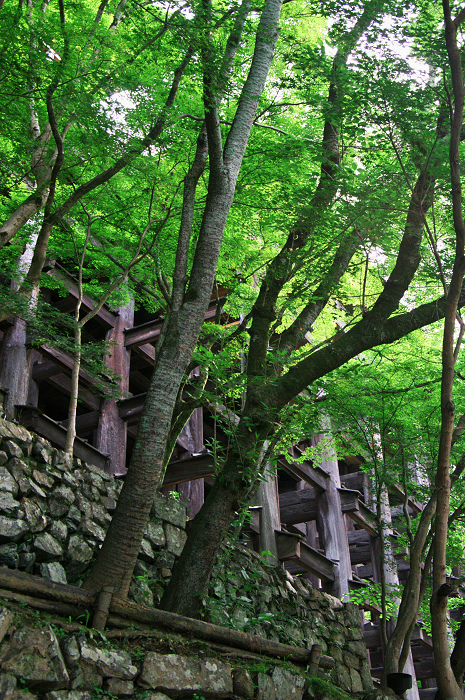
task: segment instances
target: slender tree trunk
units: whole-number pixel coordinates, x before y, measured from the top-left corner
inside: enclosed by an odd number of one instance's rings
[[[69,399],[68,417],[66,439],[64,449],[65,453],[72,456],[76,434],[76,421],[79,386],[79,378],[81,363],[81,351],[82,329],[78,322],[74,332],[74,348],[72,372],[71,377],[70,400]]]

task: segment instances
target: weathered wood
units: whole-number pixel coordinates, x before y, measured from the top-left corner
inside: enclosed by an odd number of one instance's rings
[[[318,466],[312,465],[308,462],[294,463],[291,459],[281,458],[278,462],[277,466],[296,478],[296,480],[304,480],[311,486],[320,491],[324,491],[327,487],[328,481],[328,474]]]
[[[185,482],[192,481],[212,475],[215,470],[214,455],[207,454],[205,455],[197,455],[185,460],[179,460],[168,464],[163,483],[163,487],[172,486]]]
[[[95,612],[92,623],[92,627],[97,630],[102,631],[105,629],[106,623],[108,618],[111,601],[114,591],[114,587],[104,586],[98,595],[98,597]]]
[[[363,493],[364,485],[365,478],[366,476],[364,472],[357,472],[339,476],[342,486],[348,489],[352,490],[356,490]]]
[[[18,602],[26,604],[35,609],[66,617],[77,617],[83,614],[82,608],[72,605],[55,601],[43,599],[19,593],[18,592],[0,588],[0,597],[14,602]]]
[[[76,430],[78,433],[82,431],[88,431],[97,428],[100,416],[100,411],[96,410],[85,414],[79,415],[76,418]],[[59,422],[59,424],[66,428],[68,423],[68,419]]]
[[[26,346],[26,322],[19,318],[15,318],[12,326],[5,331],[0,351],[0,384],[3,388],[8,390],[4,400],[4,408],[10,415],[14,415],[14,405],[19,404],[26,404],[29,386],[30,366],[31,362],[30,351]]]
[[[44,415],[35,407],[16,405],[16,418],[21,425],[38,433],[60,448],[64,447],[66,439],[66,430],[63,426]],[[108,472],[108,456],[103,454],[91,445],[84,441],[80,438],[76,436],[73,451],[74,456],[85,461],[95,465]]]
[[[78,287],[74,280],[64,268],[55,262],[53,267],[47,271],[47,274],[63,283],[66,287],[69,293],[73,298],[71,309],[74,309],[76,305],[75,301],[79,295]],[[116,322],[117,318],[109,309],[105,304],[94,319],[106,327],[112,327]],[[84,294],[82,300],[81,310],[85,313],[95,308],[95,303],[92,298]],[[56,304],[57,308],[60,305]]]
[[[101,402],[100,398],[80,384],[78,396],[80,403],[87,408],[93,410],[99,410]],[[71,392],[71,378],[63,373],[52,376],[47,380],[47,383],[54,387],[69,397]]]
[[[322,646],[319,644],[313,644],[311,649],[310,656],[310,660],[308,666],[308,673],[312,676],[317,676],[321,658],[322,652]]]
[[[129,348],[142,345],[156,341],[160,335],[163,324],[163,321],[158,318],[151,321],[129,328],[125,332],[125,346]],[[213,305],[208,309],[205,315],[205,322],[214,319],[216,315],[216,300]]]
[[[339,491],[342,512],[346,514],[363,529],[373,536],[378,535],[375,525],[375,513],[370,510],[361,500],[361,494],[357,491],[341,488],[337,491]]]
[[[20,593],[33,594],[57,601],[67,603],[78,606],[91,607],[95,600],[95,595],[83,589],[45,579],[22,572],[4,567],[0,567],[0,587]]]
[[[317,446],[322,440],[326,441],[326,447],[327,457],[319,465],[329,477],[326,490],[318,494],[317,522],[320,540],[320,546],[324,549],[326,557],[337,562],[334,567],[335,579],[330,591],[337,597],[342,599],[349,591],[349,581],[352,576],[350,554],[344,518],[342,512],[339,492],[340,486],[340,477],[336,451],[332,440],[325,435],[320,435],[312,438],[312,445]],[[325,418],[321,421],[325,428],[329,426],[330,421]]]
[[[135,604],[113,598],[110,607],[112,613],[141,622],[160,626],[182,634],[194,635],[199,639],[216,642],[224,643],[230,646],[271,656],[286,659],[294,663],[307,665],[309,658],[309,650],[282,644],[243,632],[188,618],[166,611],[144,608]],[[331,668],[334,664],[332,657],[321,657],[320,666],[324,668]]]
[[[324,581],[331,582],[335,581],[335,563],[325,556],[302,541],[300,536],[288,533],[279,530],[276,534],[277,549],[280,561],[291,561],[297,564],[304,570],[316,576]]]
[[[292,525],[300,523],[305,523],[316,519],[317,515],[317,503],[314,488],[310,488],[302,490],[283,493],[279,497],[280,513],[281,521],[288,525]]]

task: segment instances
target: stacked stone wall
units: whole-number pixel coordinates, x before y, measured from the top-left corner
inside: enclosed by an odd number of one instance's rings
[[[40,437],[15,424],[0,419],[0,565],[76,585],[84,578],[96,550],[102,542],[121,487],[120,481],[77,459],[71,460]],[[362,636],[360,614],[356,608],[309,587],[306,581],[291,576],[281,568],[273,568],[257,554],[243,545],[227,543],[219,555],[212,578],[210,595],[206,603],[206,618],[213,622],[286,643],[311,648],[314,643],[321,644],[323,652],[335,658],[335,666],[327,678],[344,691],[355,694],[370,690],[372,685]],[[159,494],[155,500],[135,570],[130,594],[136,602],[151,605],[159,601],[176,559],[181,553],[186,537],[184,508],[177,501]],[[0,665],[4,673],[10,673],[5,657],[11,653],[11,645],[22,634],[20,629],[12,634]],[[272,674],[259,682],[271,688]],[[67,695],[50,695],[50,700],[58,700]],[[80,688],[79,684],[65,686],[74,690]],[[265,700],[267,694],[256,697]]]

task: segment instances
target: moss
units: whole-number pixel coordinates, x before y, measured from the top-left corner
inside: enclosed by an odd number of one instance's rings
[[[314,677],[307,677],[308,687],[320,696],[332,698],[335,700],[351,700],[351,696],[325,679]]]

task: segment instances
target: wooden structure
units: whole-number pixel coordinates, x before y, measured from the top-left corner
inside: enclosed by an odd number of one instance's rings
[[[367,477],[360,469],[362,460],[353,454],[338,460],[334,452],[319,464],[296,460],[310,443],[317,444],[321,438],[317,435],[302,441],[279,459],[277,475],[260,485],[247,538],[258,551],[271,551],[272,559],[281,561],[291,573],[304,575],[313,585],[341,598],[352,590],[381,579],[379,544]],[[155,345],[163,324],[161,317],[138,310],[131,304],[113,311],[105,306],[85,328],[86,341],[106,339],[113,342],[111,353],[104,359],[108,368],[121,376],[119,389],[124,399],[102,398],[94,393],[92,377],[83,366],[80,375],[79,401],[75,455],[117,476],[125,474],[155,357]],[[32,350],[28,347],[24,324],[10,318],[0,324],[0,382],[5,390],[4,399],[5,409],[27,427],[44,436],[58,447],[63,447],[65,438],[72,358],[53,348],[44,345]],[[221,441],[221,429],[214,425],[215,415],[221,408],[196,410],[180,435],[165,477],[164,488],[177,490],[185,501],[190,518],[197,513],[212,482],[215,461],[205,448],[204,439],[214,436]],[[409,700],[429,700],[435,686],[431,641],[417,628],[407,671],[414,675],[414,689],[408,693]],[[374,678],[381,676],[383,654],[378,619],[379,611],[371,607],[371,621],[364,621],[365,639]],[[47,271],[66,285],[67,297],[48,291],[48,301],[62,311],[73,311],[78,291],[71,277],[57,264]],[[404,496],[397,487],[386,495],[384,506],[391,520],[391,507],[403,501]],[[390,575],[393,582],[405,575],[409,565],[400,558]],[[206,322],[216,317],[216,301],[212,303],[206,314]],[[83,313],[94,307],[92,299],[84,296]],[[422,506],[411,501],[408,506],[416,513]],[[222,323],[235,322],[222,312]],[[415,680],[421,683],[419,694]]]

